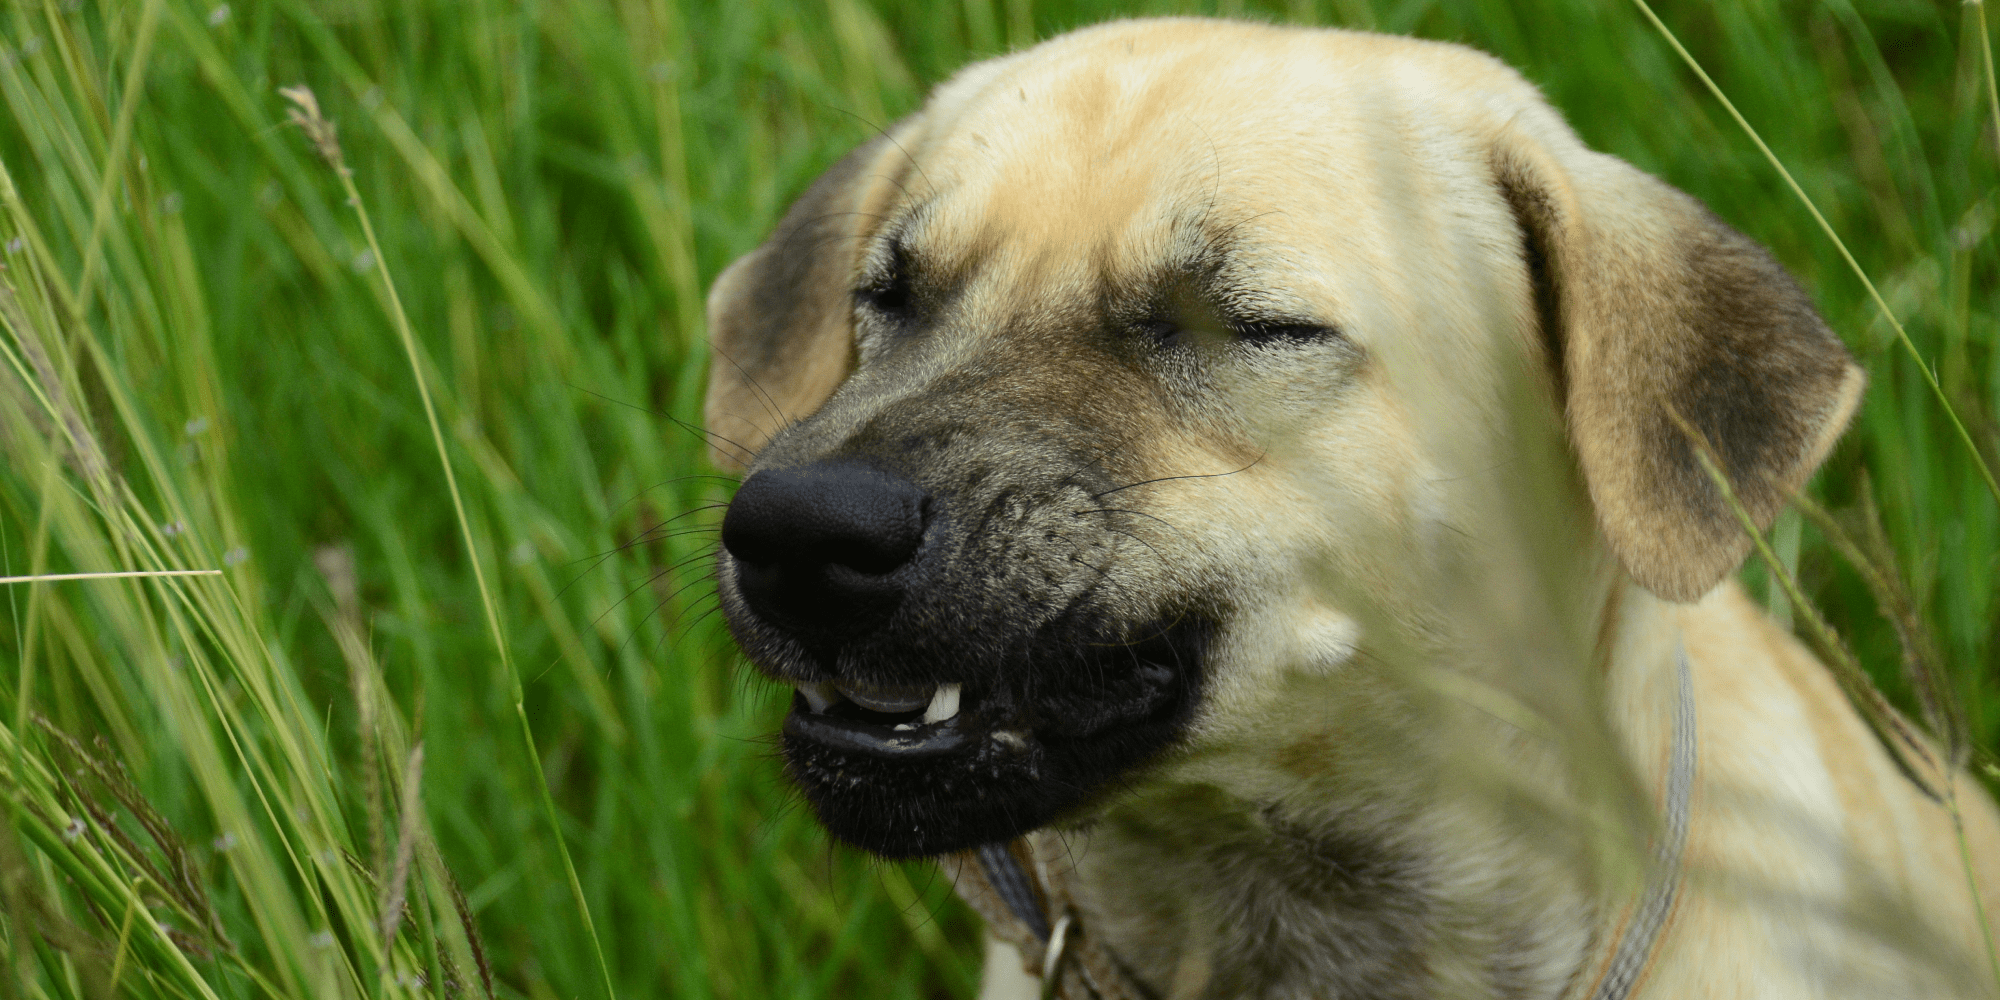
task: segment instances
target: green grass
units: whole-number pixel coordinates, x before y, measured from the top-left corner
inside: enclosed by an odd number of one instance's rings
[[[1539,83],[1588,140],[1697,195],[1792,266],[1872,374],[1865,408],[1814,490],[1835,511],[1858,509],[1870,486],[1886,540],[1980,749],[2000,736],[2000,507],[1920,369],[1817,223],[1637,8],[1586,0],[1178,5],[968,0],[901,7],[855,0],[318,3],[22,0],[0,16],[0,575],[218,567],[222,576],[0,585],[0,704],[0,996],[391,996],[443,978],[477,993],[482,963],[502,996],[600,997],[604,964],[619,996],[966,996],[977,974],[977,927],[928,865],[883,865],[831,846],[784,785],[769,744],[783,701],[742,666],[715,618],[705,556],[729,481],[714,477],[695,435],[705,368],[700,293],[819,171],[966,61],[1117,14],[1201,12],[1367,27],[1460,41],[1497,53]],[[1998,465],[2000,266],[1995,128],[1973,6],[1830,2],[1679,4],[1659,12],[1789,168],[1882,291],[1989,465]],[[1894,627],[1859,574],[1812,525],[1786,514],[1771,546],[1896,702],[1913,704]],[[277,90],[312,86],[338,134],[379,253]],[[382,276],[394,279],[466,511],[461,526]],[[565,843],[599,948],[563,874]],[[478,938],[458,918],[454,878]]]

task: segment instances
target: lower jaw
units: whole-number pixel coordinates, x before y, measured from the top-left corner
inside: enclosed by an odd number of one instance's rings
[[[1034,737],[1010,738],[970,727],[950,736],[960,744],[953,752],[896,754],[862,752],[806,737],[789,718],[782,738],[787,770],[830,833],[838,840],[888,859],[933,857],[1006,841],[1055,822],[1076,818],[1113,789],[1122,788],[1166,748],[1181,728],[1179,718],[1139,721],[1086,740],[1049,745]]]
[[[949,758],[973,751],[973,738],[961,719],[955,717],[936,724],[906,725],[861,725],[801,709],[796,705],[784,722],[786,740],[822,746],[832,751],[890,761],[946,763]]]
[[[1144,639],[1131,643],[1087,646],[1102,652],[1077,664],[1090,677],[1116,672],[1130,678],[1131,688],[1044,707],[1043,716],[1067,720],[1052,733],[994,718],[992,704],[982,710],[976,695],[963,714],[941,723],[903,727],[843,726],[835,720],[812,714],[801,695],[784,727],[783,746],[788,771],[833,837],[886,858],[937,856],[1006,840],[1081,813],[1133,778],[1176,744],[1194,715],[1200,695],[1200,672],[1211,628],[1208,618],[1185,617],[1137,631]]]
[[[887,859],[933,857],[1007,840],[1052,821],[1085,798],[1072,785],[1043,778],[1040,746],[1001,758],[972,749],[945,757],[887,758],[844,751],[786,733],[783,742],[788,771],[834,838]]]

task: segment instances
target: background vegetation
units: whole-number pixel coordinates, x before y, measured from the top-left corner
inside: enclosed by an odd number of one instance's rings
[[[1113,15],[1211,13],[1412,33],[1480,46],[1526,71],[1589,140],[1697,195],[1792,266],[1872,374],[1866,408],[1815,489],[1837,511],[1878,503],[1885,537],[1982,748],[1996,739],[2000,511],[1918,368],[1809,215],[1636,8],[1594,0],[1350,0],[1253,3],[811,0],[18,1],[14,0],[0,19],[0,575],[221,567],[217,576],[0,585],[0,987],[0,996],[319,997],[443,992],[545,997],[648,996],[967,996],[977,975],[977,929],[929,865],[882,865],[831,847],[785,788],[768,744],[784,700],[744,669],[716,622],[706,553],[730,482],[705,466],[695,434],[705,367],[701,291],[823,168],[964,63]],[[1797,175],[1886,295],[1992,466],[2000,401],[1994,126],[1976,8],[1950,0],[1670,3],[1660,13]],[[1895,699],[1909,703],[1894,622],[1816,529],[1788,513],[1773,544]],[[379,238],[371,248],[341,181],[288,118],[280,86],[315,89]],[[428,384],[465,510],[463,533],[412,369]]]

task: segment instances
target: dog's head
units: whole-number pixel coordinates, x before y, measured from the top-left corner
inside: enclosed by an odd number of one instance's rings
[[[759,668],[799,690],[783,735],[790,771],[836,836],[887,856],[934,854],[1008,838],[1084,807],[1145,764],[1253,730],[1287,675],[1331,676],[1375,639],[1442,649],[1452,614],[1435,596],[1478,546],[1486,510],[1526,495],[1506,470],[1537,448],[1563,455],[1550,496],[1559,574],[1610,565],[1668,600],[1694,600],[1736,566],[1748,544],[1676,419],[1707,438],[1751,514],[1766,523],[1828,450],[1858,400],[1862,376],[1799,290],[1766,253],[1687,197],[1621,162],[1586,150],[1527,83],[1487,57],[1453,46],[1362,34],[1182,20],[1110,24],[972,67],[939,89],[927,106],[831,168],[793,207],[769,242],[724,272],[709,299],[714,352],[707,416],[719,460],[748,472],[724,520],[718,583],[731,630]]]

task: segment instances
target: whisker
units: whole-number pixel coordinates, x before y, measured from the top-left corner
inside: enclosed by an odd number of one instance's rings
[[[1105,530],[1134,540],[1145,546],[1152,551],[1155,557],[1164,563],[1167,559],[1152,544],[1136,533],[1108,525],[1106,525]]]
[[[1268,452],[1261,453],[1256,459],[1242,467],[1229,472],[1213,474],[1192,474],[1160,477],[1127,484],[1092,496],[1091,499],[1096,500],[1124,490],[1140,486],[1169,481],[1194,479],[1217,478],[1233,475],[1246,471],[1261,462]]]
[[[703,550],[692,554],[674,562],[667,567],[667,571],[676,573],[697,562],[709,559],[714,555],[711,551]]]
[[[1141,511],[1121,508],[1096,508],[1072,511],[1072,515],[1077,516],[1095,513],[1120,513],[1147,518],[1156,521],[1174,531],[1185,533],[1179,527],[1155,515]]]
[[[655,603],[639,620],[621,645],[621,649],[637,641],[640,628],[645,622],[653,619],[672,600],[671,595]],[[655,644],[651,651],[651,655],[657,656],[670,636],[664,629],[660,642]]]
[[[583,572],[587,573],[604,559],[628,551],[636,546],[668,538],[715,531],[719,531],[720,525],[699,525],[681,528],[664,534],[659,533],[675,520],[701,510],[727,506],[722,504],[712,504],[691,510],[648,527],[620,542],[612,549],[571,560],[560,565],[566,568],[588,560],[596,561]]]
[[[649,492],[682,482],[695,479],[707,479],[727,483],[733,486],[740,486],[741,478],[722,475],[704,474],[692,474],[673,478],[642,488],[610,510],[609,514],[614,517],[622,512],[623,508],[645,496]],[[727,505],[722,501],[716,501],[707,505]]]
[[[771,430],[772,435],[794,422],[773,397],[751,373],[726,352],[720,349],[711,339],[709,344],[711,356],[720,358],[731,366],[755,392],[767,415],[775,422]]]
[[[746,464],[755,455],[754,451],[741,444],[712,431],[687,422],[664,412],[621,400],[572,383],[564,383],[574,390],[588,394],[611,403],[628,407],[668,421],[702,438],[721,442],[735,448],[746,456],[743,460]]]
[[[1091,468],[1101,466],[1103,462],[1118,450],[1116,446],[1107,449],[1095,459],[1087,463],[1078,466],[1056,484],[1056,489],[1060,489],[1075,480],[1078,475]]]
[[[593,629],[600,626],[604,617],[617,610],[642,589],[649,587],[668,574],[668,570],[663,569],[653,573],[628,591],[616,601],[592,620]],[[642,616],[635,625],[642,624],[652,613],[648,612],[647,616]]]
[[[832,105],[826,105],[832,109],[848,115],[875,130],[877,134],[888,141],[903,153],[904,157],[923,179],[934,195],[938,189],[923,170],[921,165],[898,140],[883,127],[854,112]]]
[[[609,560],[640,546],[670,539],[710,533],[719,531],[719,526],[706,526],[686,528],[666,533],[658,533],[667,522],[662,522],[608,551],[592,557],[582,557],[595,560],[557,590],[556,596],[561,597],[570,589]],[[580,559],[565,565],[574,565]]]
[[[689,635],[704,621],[709,617],[722,609],[719,595],[716,595],[715,602],[694,619],[686,624],[684,628],[677,623],[672,627],[681,628],[681,637],[684,638]]]
[[[713,583],[713,577],[702,576],[681,585],[668,593],[660,605],[655,608],[656,612],[667,604],[674,601],[691,588],[706,583]],[[667,623],[666,629],[669,636],[678,626],[678,615],[674,621]]]

